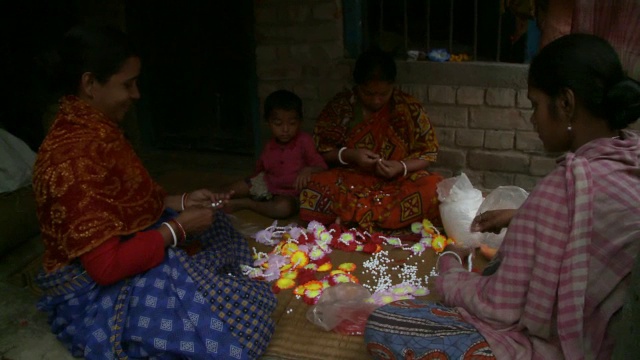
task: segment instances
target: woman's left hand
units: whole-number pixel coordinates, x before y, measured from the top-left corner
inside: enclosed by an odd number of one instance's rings
[[[442,255],[446,252],[450,252],[454,253],[458,255],[462,261],[462,265],[466,267],[469,263],[466,261],[472,261],[475,254],[475,248],[470,248],[464,247],[453,244],[448,244],[443,250]],[[468,256],[471,255],[471,257]]]
[[[393,178],[403,174],[404,172],[404,168],[401,162],[394,160],[388,160],[380,159],[376,164],[375,168],[375,172],[377,176],[387,179]]]
[[[203,207],[212,207],[215,209],[221,208],[226,205],[233,194],[233,192],[223,193],[213,193],[206,189],[200,189],[189,193],[187,198],[185,202],[185,208],[194,206]]]

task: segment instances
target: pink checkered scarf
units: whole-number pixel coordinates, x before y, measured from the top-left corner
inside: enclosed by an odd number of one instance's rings
[[[497,272],[490,277],[466,272],[450,256],[441,260],[441,274],[435,284],[447,304],[458,307],[466,320],[474,324],[487,340],[498,359],[560,359],[609,358],[614,341],[607,334],[610,318],[622,307],[628,284],[622,281],[631,271],[636,256],[640,250],[640,139],[636,133],[624,132],[623,139],[597,139],[560,159],[557,168],[537,185],[511,222],[500,251],[502,262]]]

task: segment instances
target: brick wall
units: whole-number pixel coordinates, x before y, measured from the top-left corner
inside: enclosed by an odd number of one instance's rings
[[[441,146],[439,159],[433,168],[447,176],[457,175],[461,172],[467,174],[476,187],[487,190],[503,185],[516,185],[529,190],[555,166],[554,157],[543,153],[542,145],[529,121],[531,106],[526,97],[526,81],[527,67],[523,65],[484,63],[442,63],[398,61],[398,86],[421,100],[429,114]],[[303,98],[305,112],[303,130],[312,131],[315,119],[326,102],[340,89],[351,84],[352,59],[344,59],[341,0],[336,0],[255,0],[258,88],[261,103],[271,91],[281,88],[292,90]],[[261,132],[263,140],[270,136],[264,125]]]
[[[302,97],[304,108],[304,118],[303,129],[312,132],[314,120],[328,99],[345,86],[349,86],[351,66],[344,58],[342,15],[341,0],[254,0],[254,8],[256,23],[256,44],[258,91],[261,105],[268,94],[277,89],[288,89]],[[265,124],[261,130],[263,140],[270,136]]]
[[[527,97],[526,83],[527,65],[483,63],[459,63],[399,62],[399,86],[422,101],[430,117],[441,146],[439,159],[433,168],[448,177],[464,172],[478,188],[491,189],[501,185],[516,185],[528,190],[532,189],[538,179],[547,174],[555,165],[555,156],[545,153],[541,143],[529,120],[532,110]]]

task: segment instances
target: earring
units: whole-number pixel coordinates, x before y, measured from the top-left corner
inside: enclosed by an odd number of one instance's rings
[[[570,132],[572,131],[572,127],[570,124],[567,128],[567,131]]]

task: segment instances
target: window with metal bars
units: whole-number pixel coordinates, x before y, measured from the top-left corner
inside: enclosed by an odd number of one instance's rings
[[[539,33],[534,17],[533,0],[343,0],[345,11],[345,38],[347,42],[347,52],[354,57],[363,49],[374,45],[391,52],[400,58],[406,57],[409,51],[425,59],[433,49],[444,49],[448,54],[459,55],[465,55],[466,60],[477,61],[524,63],[528,62],[538,49]]]

